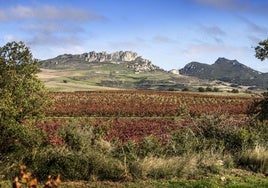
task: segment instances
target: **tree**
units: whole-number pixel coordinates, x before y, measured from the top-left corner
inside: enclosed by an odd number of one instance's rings
[[[251,106],[250,106],[248,110],[248,114],[252,115],[254,114],[256,118],[260,119],[261,120],[267,120],[268,118],[268,92],[265,92],[261,95],[263,95],[263,99],[253,102]],[[260,44],[256,47],[255,48],[255,56],[262,61],[268,58],[268,39],[265,40],[258,43]]]
[[[43,83],[38,78],[36,74],[40,71],[38,67],[38,61],[34,59],[28,47],[27,48],[23,42],[10,42],[0,48],[0,143],[1,147],[0,151],[1,153],[9,151],[13,149],[15,144],[25,147],[31,147],[39,140],[35,138],[30,138],[35,134],[26,127],[25,122],[35,120],[44,115],[44,111],[49,101],[47,93]]]
[[[205,88],[201,87],[199,87],[198,90],[200,92],[205,92]]]
[[[267,57],[268,59],[268,39],[267,39],[263,41],[260,41],[258,46],[256,47],[255,48],[255,56],[262,61],[266,59]]]

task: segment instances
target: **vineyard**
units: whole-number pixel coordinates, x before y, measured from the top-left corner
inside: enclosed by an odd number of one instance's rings
[[[143,186],[144,181],[148,186],[154,179],[159,186],[164,181],[174,180],[176,184],[201,181],[202,187],[215,187],[232,184],[243,183],[253,178],[257,185],[268,185],[264,178],[268,173],[267,159],[268,155],[267,146],[267,135],[268,131],[267,122],[262,122],[248,115],[248,109],[254,103],[262,98],[245,95],[219,95],[184,92],[150,91],[125,91],[90,91],[68,92],[49,92],[49,96],[53,101],[45,113],[45,117],[33,122],[25,122],[25,126],[32,123],[36,125],[30,127],[29,134],[36,134],[36,139],[29,143],[40,142],[39,146],[34,149],[30,146],[26,153],[24,150],[16,150],[16,156],[23,158],[15,163],[10,163],[10,157],[5,158],[7,167],[0,172],[7,175],[7,179],[14,178],[17,172],[17,166],[24,164],[33,172],[41,183],[46,183],[47,174],[61,174],[62,179],[61,186],[68,187],[73,181],[97,187],[108,181],[112,184],[120,184],[129,185],[133,183],[135,188]],[[10,187],[10,180],[5,184]],[[81,185],[69,187],[84,187]],[[18,183],[16,177],[13,182]]]
[[[60,117],[65,116],[79,117],[84,116],[109,117],[128,117],[132,116],[143,117],[156,117],[178,116],[184,110],[188,110],[191,115],[212,114],[227,114],[234,115],[245,114],[249,105],[253,102],[253,97],[231,96],[207,95],[188,93],[163,92],[151,91],[101,91],[99,92],[59,92],[51,93],[52,98],[55,102],[54,105],[47,114],[49,116],[56,116]]]
[[[89,92],[51,92],[50,94],[54,101],[53,105],[47,113],[47,121],[38,124],[42,129],[49,133],[50,142],[57,144],[62,143],[61,139],[55,134],[62,125],[76,124],[86,126],[94,126],[95,130],[100,133],[103,138],[108,141],[118,140],[122,142],[133,140],[139,143],[144,137],[152,135],[157,137],[163,143],[168,142],[170,133],[184,127],[188,127],[195,126],[195,118],[204,115],[218,115],[224,118],[223,124],[230,126],[242,126],[249,119],[246,115],[249,106],[255,98],[244,96],[227,96],[178,92],[142,91],[91,91]]]

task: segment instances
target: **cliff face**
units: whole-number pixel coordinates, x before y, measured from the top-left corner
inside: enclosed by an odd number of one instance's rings
[[[119,64],[123,64],[137,72],[141,72],[152,71],[160,69],[159,67],[152,64],[149,60],[145,59],[144,59],[136,53],[135,52],[127,51],[120,51],[112,53],[103,52],[99,52],[91,51],[91,52],[78,55],[66,54],[57,56],[56,58],[45,60],[43,62],[43,66],[46,67],[52,67],[56,68],[59,67],[64,64],[66,68],[68,64],[81,63],[85,64],[86,63],[106,63]]]
[[[103,52],[97,53],[93,51],[91,52],[82,54],[81,56],[88,62],[109,62],[114,63],[127,62],[134,61],[139,57],[136,52],[127,51],[123,52],[123,51],[116,52],[109,54],[105,52]]]

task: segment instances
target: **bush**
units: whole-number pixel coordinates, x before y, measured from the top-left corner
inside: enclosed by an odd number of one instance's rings
[[[29,159],[24,161],[26,165],[30,167],[35,172],[38,177],[45,180],[48,174],[56,174],[60,173],[65,179],[72,180],[89,180],[89,178],[93,176],[101,180],[120,180],[120,175],[124,173],[124,168],[121,162],[115,159],[110,156],[103,154],[99,151],[92,149],[91,151],[83,152],[78,152],[70,150],[64,147],[52,148],[46,148],[36,154],[34,159]]]
[[[203,87],[199,87],[198,90],[200,92],[205,92],[205,89]]]
[[[253,116],[257,119],[262,120],[260,121],[267,120],[268,118],[268,92],[265,92],[261,95],[263,95],[263,98],[259,100],[256,100],[252,103],[247,112],[248,115]]]
[[[145,179],[150,178],[156,179],[163,178],[169,178],[176,177],[178,173],[183,167],[182,160],[178,157],[167,158],[151,157],[145,157],[145,158],[141,160],[136,160],[131,167],[131,172],[134,177],[139,178]]]
[[[165,149],[166,154],[170,156],[183,155],[188,155],[196,152],[199,144],[200,144],[199,141],[203,138],[198,138],[191,128],[184,128],[180,130],[173,133],[171,137],[172,138],[171,141]]]
[[[239,165],[243,166],[245,168],[253,171],[256,172],[264,173],[264,174],[268,175],[268,151],[266,147],[258,145],[256,145],[254,149],[249,149],[245,151],[242,153],[239,161]]]
[[[218,88],[213,88],[213,92],[220,92],[220,89]]]
[[[162,151],[161,151],[162,149],[161,145],[157,138],[153,136],[148,136],[144,138],[140,144],[139,149],[139,156],[143,157],[152,156],[157,156],[161,155]]]
[[[237,89],[233,89],[229,92],[234,93],[239,93],[239,90]]]
[[[205,91],[208,92],[212,92],[214,90],[210,87],[207,87]]]
[[[181,90],[186,92],[191,90],[190,89],[186,87]]]

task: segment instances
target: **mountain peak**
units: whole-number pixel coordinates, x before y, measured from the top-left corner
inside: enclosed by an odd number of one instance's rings
[[[214,64],[226,64],[226,63],[235,65],[236,64],[242,64],[240,63],[236,60],[230,60],[226,58],[222,57],[219,57],[215,62]]]
[[[231,60],[221,57],[216,60],[214,64],[211,65],[194,62],[196,63],[192,64],[194,63],[187,64],[184,68],[180,70],[180,73],[186,75],[190,76],[194,76],[198,78],[205,79],[214,80],[218,80],[237,84],[242,85],[252,85],[254,84],[256,86],[263,87],[263,84],[258,81],[260,77],[261,73],[250,68],[245,65],[240,63],[236,60]]]
[[[136,52],[128,51],[118,51],[110,54],[104,51],[105,52],[100,52],[90,51],[92,52],[82,54],[82,58],[83,56],[87,62],[97,62],[95,61],[102,62],[110,62],[114,63],[125,62],[135,61],[136,59],[140,57],[141,58]],[[148,61],[147,59],[146,61]]]
[[[86,53],[73,55],[71,54],[66,54],[60,55],[54,58],[46,60],[43,61],[42,66],[45,68],[55,68],[53,69],[62,68],[69,68],[73,67],[74,68],[85,67],[85,65],[88,65],[96,63],[101,65],[102,63],[121,64],[128,67],[128,68],[132,69],[136,72],[145,72],[157,70],[160,70],[160,67],[153,65],[150,60],[145,59],[140,56],[135,52],[129,51],[118,51],[113,53],[101,52],[89,51],[91,52]]]

